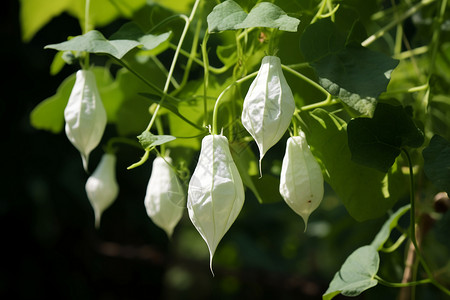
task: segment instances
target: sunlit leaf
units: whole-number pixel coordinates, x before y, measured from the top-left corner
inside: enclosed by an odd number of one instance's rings
[[[283,10],[273,3],[267,2],[263,2],[259,3],[252,8],[248,14],[235,2],[231,0],[228,0],[215,6],[213,10],[207,17],[209,32],[215,32],[229,30],[242,29],[256,27],[276,28],[283,31],[296,32],[300,21],[299,19],[288,16]]]
[[[81,22],[84,22],[85,14],[85,0],[20,0],[20,17],[22,33],[22,39],[25,41],[30,41],[38,31],[54,18],[65,12],[76,18]],[[106,25],[119,17],[125,16],[130,17],[138,9],[146,4],[146,0],[128,0],[124,4],[123,1],[114,1],[114,3],[108,0],[97,0],[90,3],[89,25],[93,28]]]
[[[148,131],[143,131],[138,137],[138,139],[143,148],[143,149],[148,150],[152,148],[153,147],[161,145],[167,143],[176,139],[174,136],[168,135],[155,135],[151,133]]]
[[[117,34],[116,38],[106,39],[102,33],[96,30],[92,30],[83,35],[75,37],[67,41],[57,44],[53,44],[45,46],[45,49],[53,49],[61,51],[84,51],[92,53],[107,54],[120,59],[127,53],[134,48],[139,46],[143,46],[145,50],[149,50],[155,48],[170,37],[170,32],[168,32],[158,35],[145,34],[141,35],[136,26],[130,24],[121,29]],[[127,33],[131,33],[130,37],[126,40]]]
[[[269,2],[261,2],[254,7],[253,7],[245,19],[234,27],[237,29],[256,27],[261,27],[276,28],[283,31],[296,32],[300,21],[299,19],[288,16],[283,10],[274,4]]]
[[[231,0],[227,0],[215,6],[211,13],[207,16],[208,28],[209,32],[215,32],[234,29],[236,25],[242,22],[246,18],[247,14],[237,3]]]
[[[359,295],[364,291],[377,285],[378,281],[374,277],[378,271],[380,261],[378,251],[372,246],[363,246],[354,251],[346,260],[339,271],[335,275],[323,297],[324,300],[329,300],[340,294],[350,297],[354,297]]]

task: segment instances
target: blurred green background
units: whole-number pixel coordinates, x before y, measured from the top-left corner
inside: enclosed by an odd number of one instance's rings
[[[357,248],[371,242],[385,218],[359,223],[353,220],[329,188],[319,209],[311,215],[308,230],[304,232],[303,221],[282,202],[262,205],[249,193],[240,216],[220,243],[214,258],[214,278],[209,269],[209,255],[206,245],[190,222],[186,214],[176,229],[172,240],[146,216],[143,200],[150,171],[149,166],[127,171],[126,167],[143,153],[133,149],[121,150],[117,168],[120,193],[116,202],[103,214],[101,228],[94,229],[94,216],[84,190],[84,185],[88,176],[82,168],[79,154],[69,142],[63,133],[57,135],[31,127],[29,117],[31,110],[44,99],[53,95],[63,79],[77,70],[68,66],[53,77],[48,72],[55,52],[42,49],[45,45],[65,40],[69,32],[78,34],[79,26],[75,19],[65,14],[56,17],[27,43],[22,42],[19,21],[19,1],[4,1],[0,19],[1,25],[3,74],[1,81],[0,117],[6,137],[2,139],[2,167],[0,217],[2,236],[2,262],[0,268],[0,299],[266,299],[320,299],[328,284],[347,256]],[[355,299],[394,299],[399,290],[377,286]],[[402,269],[395,267],[403,259],[399,254],[383,257],[385,277],[401,278]],[[434,288],[418,288],[418,295],[436,296]],[[273,148],[271,155],[282,157],[283,144]],[[94,151],[92,161],[98,161],[101,153]],[[396,206],[408,203],[406,199]]]

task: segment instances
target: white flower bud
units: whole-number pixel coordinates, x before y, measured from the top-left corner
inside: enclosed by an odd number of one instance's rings
[[[291,121],[295,108],[295,103],[293,95],[289,87],[282,71],[281,62],[279,58],[274,56],[265,56],[258,72],[257,76],[250,86],[247,94],[244,100],[242,115],[242,124],[255,140],[258,146],[260,154],[260,163],[266,152],[279,141],[286,131]]]
[[[210,267],[212,273],[212,260],[216,249],[220,241],[234,222],[240,212],[243,205],[245,196],[243,184],[240,175],[231,155],[227,138],[221,135],[208,135],[203,138],[198,162],[190,181],[189,185],[187,207],[191,221],[207,244],[210,254]]]
[[[158,156],[154,160],[151,175],[148,183],[144,202],[146,209],[148,215],[157,226],[163,229],[170,238],[172,235],[174,229],[182,217],[186,203],[186,199],[184,190],[175,172],[169,164],[173,162],[170,157],[163,158]]]
[[[119,191],[119,187],[116,178],[116,172],[115,168],[116,164],[116,155],[109,153],[104,153],[99,164],[92,175],[87,180],[85,187],[88,198],[94,210],[95,218],[95,224],[98,229],[102,213],[114,202],[118,195]]]
[[[321,203],[324,193],[324,181],[320,166],[313,155],[306,140],[304,133],[301,131],[299,136],[290,137],[287,142],[285,155],[283,159],[280,180],[280,193],[289,207],[302,217],[304,221],[306,231],[307,222],[310,215]]]
[[[79,70],[76,74],[76,80],[68,101],[64,114],[66,124],[65,127],[66,134],[71,143],[77,148],[81,155],[84,169],[87,171],[88,167],[88,160],[90,152],[98,145],[103,135],[106,126],[107,120],[106,112],[100,97],[96,83],[94,73],[90,70]]]

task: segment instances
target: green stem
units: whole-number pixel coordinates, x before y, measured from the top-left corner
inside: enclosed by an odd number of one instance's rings
[[[212,73],[217,74],[221,74],[227,71],[232,65],[233,64],[228,64],[230,65],[225,65],[219,68],[211,66],[208,67],[209,71]],[[196,57],[192,57],[193,61],[194,62],[198,64],[199,66],[204,67],[206,67],[205,66],[202,60]],[[187,50],[180,49],[180,54],[184,56],[189,58],[190,56],[189,52],[185,51]],[[173,49],[176,49],[176,46],[172,44],[168,45]]]
[[[194,58],[197,53],[197,51],[199,36],[202,24],[202,23],[201,19],[199,19],[196,27],[192,43],[191,50],[189,54],[187,63],[184,71],[183,78],[181,83],[181,87],[184,87],[188,81],[190,72]],[[181,88],[178,89],[181,90]]]
[[[154,90],[162,97],[166,96],[172,100],[178,101],[180,100],[176,98],[168,94],[167,94],[157,86],[135,71],[124,61],[111,56],[116,62],[125,68],[129,71],[144,83],[148,86]]]
[[[173,75],[174,70],[177,62],[181,47],[188,31],[190,25],[196,12],[200,0],[196,0],[193,7],[189,18],[182,16],[185,20],[185,25],[183,30],[176,50],[175,51],[171,66],[169,70],[168,77],[167,77],[163,91],[163,95],[161,100],[158,104],[148,126],[146,130],[149,131],[153,125],[157,116],[162,103],[165,101],[168,89],[170,85],[170,80]]]
[[[396,54],[393,55],[393,58],[400,60],[404,60],[415,56],[427,53],[429,50],[429,46],[427,45],[419,47],[409,50]]]
[[[417,281],[410,282],[404,283],[395,283],[389,282],[383,279],[377,275],[375,275],[374,278],[375,279],[381,284],[390,287],[396,287],[394,288],[407,287],[414,286],[424,284],[432,283],[432,280],[429,278]]]
[[[241,83],[257,75],[259,71],[256,71],[246,76],[241,78],[225,88],[218,97],[215,103],[214,109],[213,112],[212,133],[213,134],[218,134],[218,126],[217,122],[218,112],[219,107],[226,92],[231,89],[234,85]]]
[[[282,64],[282,68],[287,71],[305,81],[319,90],[328,97],[327,98],[327,99],[331,99],[331,94],[325,89],[320,85],[306,76],[291,68],[287,66]]]
[[[376,40],[382,36],[391,29],[401,22],[415,13],[423,7],[435,1],[436,0],[423,0],[409,9],[404,13],[400,16],[389,23],[383,27],[378,31],[370,36],[364,41],[360,44],[364,47],[366,47],[373,43]]]
[[[207,42],[209,38],[209,34],[208,29],[207,29],[204,36],[201,47],[203,63],[204,75],[204,94],[203,105],[204,115],[203,126],[206,126],[208,123],[207,97],[207,93],[209,84],[209,61],[207,49]]]
[[[322,0],[322,1],[319,8],[317,12],[313,18],[310,24],[312,24],[316,22],[321,16],[326,6],[327,2],[327,0]]]
[[[415,217],[415,202],[414,179],[414,175],[412,161],[410,155],[406,149],[402,147],[401,151],[402,150],[406,157],[408,162],[409,167],[410,179],[410,201],[411,205],[410,214],[410,227],[411,225],[410,234],[410,238],[413,245],[415,249],[416,254],[422,266],[429,278],[430,282],[442,291],[448,295],[450,295],[450,290],[443,286],[438,281],[434,279],[432,272],[421,253],[417,243],[415,231],[415,226],[416,222]]]
[[[158,58],[159,57],[151,55],[150,58],[155,64],[164,74],[166,76],[168,76],[168,71],[164,65],[161,62]],[[174,89],[178,89],[180,88],[180,84],[178,83],[174,77],[172,77],[171,80],[172,85],[176,88]]]
[[[293,130],[293,136],[298,136],[299,133],[298,128],[299,127],[297,118],[295,117],[292,118]]]
[[[276,43],[276,38],[278,31],[278,29],[276,28],[272,30],[272,33],[269,40],[268,53],[268,55],[274,56],[276,54],[277,50],[275,47]]]
[[[88,32],[89,30],[89,23],[90,5],[90,0],[86,0],[85,5],[85,15],[84,17],[85,19],[83,31],[84,34]],[[89,63],[90,56],[89,52],[85,52],[84,55],[83,69],[84,67],[85,69],[89,68],[89,67],[90,61]]]
[[[327,99],[323,100],[323,101],[308,105],[303,106],[297,110],[301,111],[312,110],[318,108],[330,106],[334,104],[338,103],[338,101],[334,99],[333,100],[330,94],[328,97],[327,95]]]
[[[422,85],[406,89],[400,89],[387,92],[386,92],[382,95],[386,96],[386,95],[402,93],[402,94],[407,93],[414,93],[422,91],[426,91],[429,87],[429,84],[427,83]]]
[[[161,119],[162,118],[158,117],[155,122],[158,134],[159,135],[164,135],[164,132],[162,124]],[[161,144],[160,147],[160,151],[163,158],[165,155],[165,144]]]
[[[146,149],[144,153],[144,154],[139,161],[133,164],[126,168],[129,170],[135,168],[144,164],[148,159],[150,152],[155,148],[153,147],[150,149]]]
[[[447,0],[442,0],[441,3],[438,19],[436,23],[436,27],[434,31],[433,30],[432,42],[431,40],[432,46],[430,60],[430,69],[428,73],[428,82],[434,72],[435,65],[437,53],[439,48],[439,43],[441,32],[441,26],[444,20],[444,16],[447,5]]]
[[[407,235],[408,234],[402,234],[397,240],[394,244],[389,247],[385,248],[383,247],[380,251],[387,253],[390,253],[395,251],[403,242],[406,239]]]

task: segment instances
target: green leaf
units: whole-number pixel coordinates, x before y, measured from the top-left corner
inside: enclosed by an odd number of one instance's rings
[[[352,43],[347,44],[347,37],[338,31],[334,23],[328,19],[323,19],[307,27],[302,35],[300,42],[300,47],[302,54],[315,70],[319,78],[319,83],[329,92],[340,99],[347,105],[358,113],[365,115],[371,116],[375,108],[377,99],[380,94],[385,91],[390,80],[390,74],[397,65],[398,61],[382,54]],[[354,39],[350,35],[349,39]]]
[[[436,187],[443,190],[450,195],[450,142],[445,139],[439,135],[435,134],[432,138],[428,146],[423,150],[422,154],[424,158],[424,171],[426,175]]]
[[[283,10],[273,3],[267,2],[262,2],[253,7],[248,14],[235,2],[231,0],[228,0],[215,6],[211,13],[207,17],[209,32],[215,32],[229,30],[242,29],[256,27],[261,27],[276,28],[285,31],[296,32],[300,22],[297,18],[289,17]]]
[[[357,220],[360,221],[381,217],[390,209],[400,196],[407,192],[407,181],[395,164],[387,174],[375,170],[356,163],[351,160],[351,154],[347,143],[347,139],[346,125],[344,121],[322,109],[317,109],[312,112],[302,112],[301,117],[308,126],[304,129],[306,137],[314,155],[318,158],[321,163],[323,168],[324,178],[330,185],[345,206],[350,215]]]
[[[378,271],[380,259],[377,250],[373,247],[368,245],[359,248],[352,253],[346,260],[339,271],[335,275],[323,297],[324,300],[328,300],[333,298],[339,294],[350,297],[354,297],[359,295],[364,291],[377,285],[378,281],[374,277]]]
[[[84,22],[85,12],[85,0],[20,0],[20,18],[22,33],[22,39],[29,42],[37,32],[55,17],[65,12],[76,18],[82,23]],[[146,0],[127,0],[126,3],[121,3],[124,1],[97,0],[90,2],[90,7],[89,24],[94,28],[104,26],[110,23],[119,17],[131,17],[134,12],[146,4]]]
[[[276,28],[283,31],[296,32],[299,24],[300,20],[296,18],[290,17],[280,8],[274,4],[269,2],[261,2],[254,7],[252,9],[244,20],[240,23],[235,26],[235,29],[240,29],[256,27],[261,27]]]
[[[375,237],[371,244],[376,250],[380,250],[388,239],[392,230],[392,229],[396,227],[398,223],[398,221],[405,213],[409,211],[410,207],[410,204],[407,204],[399,209],[389,217]]]
[[[131,40],[139,42],[142,46],[142,50],[151,50],[156,48],[163,43],[168,41],[171,35],[171,31],[156,35],[150,34],[146,34],[136,23],[132,22],[128,22],[122,26],[119,30],[110,36],[110,40]]]
[[[237,3],[231,0],[228,0],[215,6],[211,13],[207,16],[208,28],[209,32],[216,32],[235,29],[235,26],[240,23],[246,18],[247,14]]]
[[[347,127],[348,135],[348,143],[352,156],[352,160],[357,163],[376,169],[382,172],[387,172],[393,164],[400,153],[402,147],[407,146],[416,148],[421,146],[424,141],[424,136],[422,132],[414,123],[411,117],[402,106],[395,106],[383,103],[378,103],[373,118],[356,118],[350,121]]]
[[[102,33],[96,30],[92,30],[83,35],[77,36],[67,41],[57,44],[48,45],[43,48],[48,49],[53,49],[61,51],[84,51],[94,53],[108,54],[118,59],[120,59],[127,53],[134,48],[139,46],[143,46],[145,50],[149,50],[155,48],[160,44],[167,40],[170,36],[170,31],[156,36],[149,34],[145,35],[138,32],[137,26],[135,26],[128,24],[128,25],[120,29],[116,36],[120,39],[111,39],[109,40],[104,37]],[[125,36],[129,33],[131,33],[131,38],[126,39]]]
[[[174,136],[168,135],[154,135],[148,131],[144,131],[138,137],[138,139],[143,148],[147,151],[156,146],[161,145],[167,143],[176,139]]]

